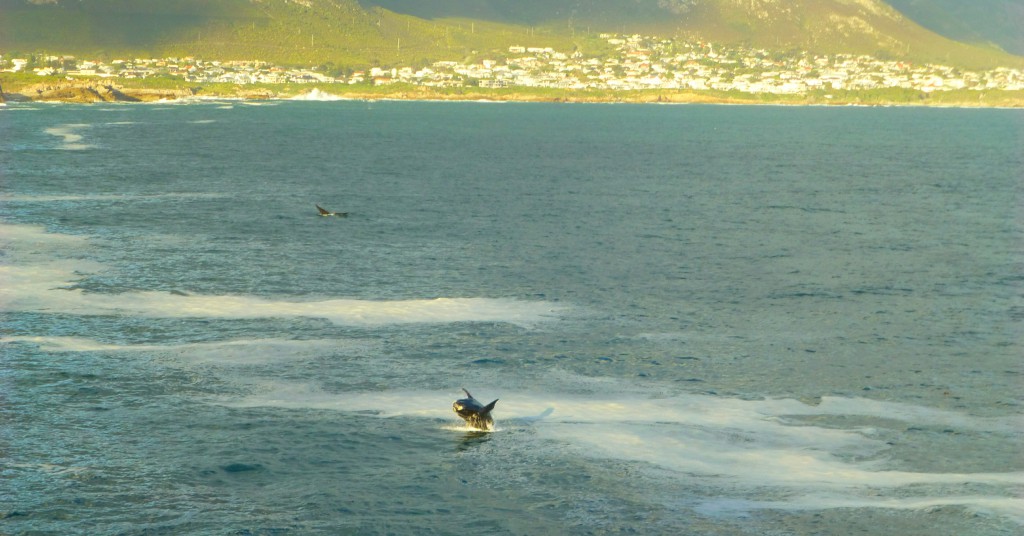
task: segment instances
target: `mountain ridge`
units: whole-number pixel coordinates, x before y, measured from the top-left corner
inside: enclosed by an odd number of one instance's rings
[[[474,9],[478,16],[497,13],[502,22],[525,24],[563,24],[570,27],[609,28],[620,33],[651,33],[776,49],[800,49],[820,53],[861,53],[895,59],[935,62],[944,61],[964,66],[975,66],[1005,62],[1020,63],[1022,59],[989,47],[981,47],[951,40],[923,27],[893,7],[892,3],[878,0],[519,0],[443,0],[427,4],[413,0],[364,0],[361,4],[379,6],[400,13],[406,13],[425,18],[449,16],[460,9]]]
[[[1024,56],[1024,0],[974,0],[967,2],[960,0],[887,0],[891,5],[919,24],[942,35],[961,42],[996,46],[1012,54]]]
[[[168,0],[156,3],[131,0],[0,0],[0,50],[51,51],[68,54],[96,54],[201,55],[226,59],[260,59],[288,64],[344,66],[422,64],[443,59],[462,59],[475,54],[505,53],[512,43],[600,53],[603,45],[597,33],[644,33],[672,38],[738,44],[778,50],[806,50],[821,54],[852,53],[919,62],[943,63],[964,67],[1024,66],[1024,57],[949,40],[909,20],[888,3],[877,0],[549,0],[441,0],[427,4],[408,0]]]

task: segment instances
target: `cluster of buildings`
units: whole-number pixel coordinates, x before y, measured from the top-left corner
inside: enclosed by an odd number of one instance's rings
[[[272,84],[291,83],[393,84],[404,83],[423,86],[508,88],[523,87],[618,90],[667,89],[738,91],[746,93],[801,94],[816,90],[863,90],[898,88],[927,92],[962,89],[983,90],[1024,90],[1024,71],[1004,67],[986,71],[969,71],[941,65],[917,65],[860,55],[815,55],[808,53],[782,54],[761,49],[719,46],[698,42],[685,42],[651,37],[603,34],[614,53],[588,58],[578,51],[569,54],[548,48],[512,46],[503,58],[469,63],[443,60],[421,68],[403,67],[361,69],[339,77],[308,69],[288,69],[260,61],[206,61],[190,57],[182,58],[115,60],[109,63],[78,60],[64,56],[50,56],[31,69],[41,75],[143,78],[159,75],[178,77],[192,83]],[[0,69],[19,71],[28,68],[28,60],[0,58]]]
[[[143,79],[158,76],[169,76],[183,79],[189,82],[246,84],[263,83],[272,84],[295,83],[332,83],[344,81],[309,69],[289,69],[272,65],[263,61],[206,61],[192,57],[149,59],[140,58],[129,60],[117,59],[108,63],[97,60],[79,60],[72,56],[56,56],[48,55],[35,60],[42,65],[30,67],[31,71],[41,76],[63,76],[69,79],[92,77],[130,79]],[[0,54],[0,70],[11,72],[25,71],[29,69],[29,59],[6,59]]]
[[[635,90],[646,89],[675,89],[737,91],[749,93],[800,94],[815,90],[866,90],[886,88],[912,89],[926,92],[959,89],[977,89],[1024,90],[1024,72],[1018,69],[1000,68],[988,71],[968,71],[941,65],[912,65],[906,62],[884,60],[862,55],[844,55],[780,54],[761,49],[716,46],[708,43],[678,41],[640,36],[601,35],[614,47],[615,53],[603,58],[586,58],[578,52],[569,55],[547,48],[510,47],[508,58],[502,61],[484,60],[477,63],[438,62],[431,67],[415,71],[411,69],[371,70],[370,75],[377,84],[404,82],[422,85],[477,85],[483,87],[549,87],[571,89]]]

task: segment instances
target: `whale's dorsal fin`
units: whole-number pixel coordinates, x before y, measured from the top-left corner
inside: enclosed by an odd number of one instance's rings
[[[482,415],[486,415],[487,414],[492,410],[493,410],[498,399],[496,399],[490,403],[478,412]]]
[[[471,398],[470,399],[474,398],[467,389],[463,388],[462,389],[465,394],[466,394],[467,398]]]

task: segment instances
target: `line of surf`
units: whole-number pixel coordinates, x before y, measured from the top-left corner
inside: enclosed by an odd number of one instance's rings
[[[868,508],[894,510],[924,510],[940,507],[964,507],[976,512],[991,515],[1000,515],[1020,525],[1024,525],[1024,501],[1016,498],[978,495],[955,495],[940,497],[856,497],[837,495],[833,493],[818,493],[791,497],[783,501],[762,501],[739,499],[722,499],[699,502],[694,508],[697,512],[710,517],[731,517],[744,516],[755,510],[808,511],[839,509]]]
[[[0,265],[0,277],[15,284],[0,291],[3,298],[0,311],[53,312],[91,316],[139,316],[156,318],[249,319],[272,318],[321,318],[340,325],[371,326],[394,324],[476,322],[508,323],[526,327],[557,318],[562,308],[551,303],[489,298],[447,298],[390,300],[333,299],[298,301],[231,295],[186,295],[168,292],[146,291],[111,294],[87,293],[77,288],[61,288],[72,284],[65,269],[56,264],[17,268]]]
[[[359,339],[301,339],[264,338],[205,342],[160,344],[147,344],[111,343],[83,337],[53,336],[21,336],[0,337],[0,344],[20,344],[33,345],[43,351],[51,353],[84,353],[89,352],[145,355],[149,357],[164,358],[185,363],[199,363],[231,366],[260,364],[318,358],[331,355],[345,354],[367,355],[375,346],[376,342]]]
[[[14,203],[82,202],[131,201],[173,199],[221,199],[226,197],[224,194],[183,192],[181,193],[144,194],[54,194],[50,195],[36,194],[29,195],[13,194],[0,194],[0,201]]]
[[[10,253],[0,263],[0,281],[7,282],[0,290],[0,310],[14,312],[53,312],[82,315],[124,315],[160,318],[221,318],[225,319],[292,318],[322,318],[341,325],[374,326],[394,324],[475,322],[508,323],[528,328],[555,319],[566,310],[564,306],[546,301],[527,301],[508,298],[454,297],[396,300],[376,300],[337,298],[278,299],[240,295],[206,295],[181,292],[137,291],[114,294],[87,292],[75,286],[85,273],[102,271],[106,267],[79,258],[89,245],[85,238],[46,232],[38,226],[0,224],[0,249]]]
[[[494,418],[498,430],[530,425],[532,440],[565,445],[573,456],[632,461],[658,470],[659,478],[699,479],[722,490],[724,497],[747,497],[727,505],[717,500],[702,502],[700,508],[741,511],[760,509],[795,510],[845,508],[888,508],[919,509],[942,504],[995,513],[1015,521],[1024,519],[1024,502],[1012,494],[1024,484],[1024,471],[990,472],[930,472],[901,470],[884,456],[889,447],[872,428],[819,426],[789,419],[793,415],[874,415],[926,425],[938,424],[958,430],[1014,437],[1022,422],[1018,417],[975,419],[967,414],[857,398],[829,397],[816,406],[789,399],[745,400],[694,394],[680,394],[655,398],[627,392],[572,396],[561,393],[513,391],[479,385],[473,389],[501,399]],[[451,410],[451,402],[462,394],[453,388],[450,392],[407,390],[372,392],[328,392],[315,385],[265,382],[249,396],[216,402],[230,407],[275,407],[291,409],[333,410],[383,418],[419,418],[440,421],[444,429],[463,430]],[[781,501],[763,501],[766,490],[788,497]],[[982,485],[988,495],[975,494]]]

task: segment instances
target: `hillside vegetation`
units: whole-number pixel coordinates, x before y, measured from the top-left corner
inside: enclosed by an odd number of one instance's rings
[[[1017,0],[889,0],[890,4],[921,25],[954,40],[986,46],[996,46],[1013,54],[1024,55],[1024,2]]]
[[[365,0],[363,4],[378,6],[424,18],[441,18],[465,11],[476,17],[514,24],[523,24],[575,31],[612,31],[622,33],[641,33],[781,50],[806,50],[824,54],[847,53],[869,54],[884,59],[903,59],[919,62],[938,62],[970,68],[989,68],[1001,65],[1024,66],[1024,58],[1013,56],[991,46],[975,46],[951,40],[923,27],[881,0],[439,0],[428,2],[417,0]]]
[[[320,66],[337,71],[368,66],[421,66],[437,60],[464,60],[479,56],[502,56],[510,45],[540,46],[598,56],[608,48],[597,36],[599,32],[635,33],[754,46],[779,50],[808,50],[820,53],[863,53],[882,58],[943,63],[965,67],[1024,66],[1024,59],[990,48],[980,48],[948,40],[908,20],[882,1],[870,0],[437,0],[160,0],[0,0],[0,52],[50,52],[103,58],[185,56],[245,60],[259,59],[284,65]]]
[[[463,19],[427,20],[374,7],[365,8],[354,0],[165,0],[147,3],[136,0],[89,0],[51,4],[32,4],[23,0],[0,0],[0,50],[30,52],[44,51],[102,57],[154,57],[190,55],[227,60],[260,59],[285,65],[333,65],[337,66],[414,65],[445,59],[462,59],[475,53],[504,52],[511,43],[531,43],[571,50],[587,43],[585,35],[574,40],[571,35],[504,23]]]

